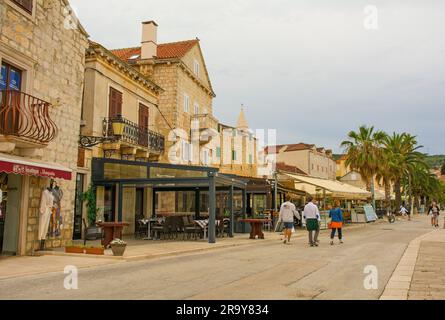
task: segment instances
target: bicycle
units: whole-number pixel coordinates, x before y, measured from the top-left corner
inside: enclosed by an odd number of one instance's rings
[[[396,219],[396,217],[394,213],[392,212],[388,212],[387,214],[388,222],[391,224],[395,223]]]

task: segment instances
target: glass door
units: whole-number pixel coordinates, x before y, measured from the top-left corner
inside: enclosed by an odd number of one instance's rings
[[[76,177],[76,187],[75,204],[74,219],[74,223],[73,240],[78,240],[82,239],[82,234],[83,212],[83,204],[84,182],[85,176],[84,174],[80,174],[78,173]]]

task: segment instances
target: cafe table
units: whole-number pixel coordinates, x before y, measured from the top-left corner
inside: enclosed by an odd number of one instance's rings
[[[240,222],[248,223],[252,226],[251,227],[250,239],[265,239],[265,237],[263,231],[263,227],[265,223],[271,222],[271,220],[269,219],[241,219]]]
[[[126,222],[103,222],[97,224],[99,227],[103,229],[103,235],[102,244],[105,248],[109,248],[110,247],[110,243],[115,239],[122,239],[123,228],[129,226],[130,224]]]

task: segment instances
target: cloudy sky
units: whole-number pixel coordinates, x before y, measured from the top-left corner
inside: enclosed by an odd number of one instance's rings
[[[234,125],[242,103],[246,106],[246,113],[251,127],[257,129],[278,129],[278,143],[308,142],[334,149],[339,152],[339,145],[349,131],[363,124],[372,125],[387,131],[407,131],[418,136],[425,152],[432,154],[445,154],[444,136],[445,132],[444,114],[445,88],[445,18],[445,0],[273,0],[166,0],[162,1],[142,0],[123,1],[119,0],[71,0],[72,5],[92,39],[110,48],[139,46],[141,34],[140,22],[153,19],[159,24],[158,35],[159,43],[199,38],[217,97],[214,101],[215,115],[223,122]]]

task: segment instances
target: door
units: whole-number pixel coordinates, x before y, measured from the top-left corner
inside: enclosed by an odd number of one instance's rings
[[[107,186],[105,187],[104,198],[104,216],[105,222],[115,222],[115,218],[116,218],[115,214],[116,210],[115,211],[116,205],[116,187],[114,186]]]
[[[135,232],[137,232],[138,222],[140,220],[144,218],[145,217],[144,212],[144,190],[143,188],[139,188],[137,189],[136,190],[136,194],[135,213]]]
[[[22,176],[16,175],[8,175],[3,173],[0,175],[1,197],[0,220],[0,254],[5,255],[16,255],[18,251],[18,241],[20,218],[21,191],[22,183]]]
[[[83,204],[84,182],[85,178],[84,174],[80,174],[78,173],[76,177],[76,189],[75,200],[74,221],[73,240],[78,240],[82,239],[83,213]]]
[[[146,106],[140,103],[139,108],[139,123],[138,121],[139,129],[139,145],[146,147],[148,147],[149,137],[148,138],[149,118],[149,108]]]

